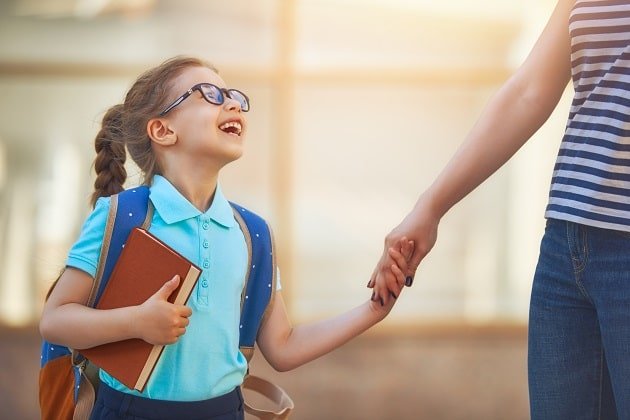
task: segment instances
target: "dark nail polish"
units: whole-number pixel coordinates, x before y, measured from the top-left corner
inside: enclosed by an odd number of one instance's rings
[[[383,298],[380,298],[380,302],[381,306],[385,306]]]
[[[395,299],[399,298],[398,297],[397,295],[392,292],[390,292],[390,296],[394,298]]]
[[[406,278],[405,284],[407,287],[411,287],[413,283],[414,279],[413,277],[409,276],[407,277]]]
[[[371,298],[372,301],[376,300],[375,299],[375,292],[373,292]]]
[[[368,281],[367,286],[369,289],[370,287],[371,281],[372,280]]]

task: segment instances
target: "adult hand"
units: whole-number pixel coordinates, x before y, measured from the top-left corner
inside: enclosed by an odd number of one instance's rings
[[[383,253],[371,277],[368,287],[374,288],[375,298],[380,299],[387,305],[392,293],[396,294],[404,285],[411,286],[416,271],[421,261],[433,247],[437,239],[437,231],[440,218],[421,199],[411,212],[407,215],[403,221],[386,236]],[[398,277],[392,272],[391,267],[395,263],[388,250],[396,245],[404,237],[414,243],[413,254],[409,261],[405,275],[406,280],[405,284],[400,284],[400,276]]]

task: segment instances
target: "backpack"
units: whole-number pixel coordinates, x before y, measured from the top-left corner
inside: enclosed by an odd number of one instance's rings
[[[272,234],[264,219],[252,212],[234,203],[230,203],[234,211],[234,215],[244,235],[248,247],[249,261],[245,284],[241,301],[241,314],[239,346],[248,363],[248,369],[242,387],[261,394],[274,402],[279,409],[275,411],[257,409],[245,402],[245,411],[262,419],[286,419],[294,407],[290,397],[279,387],[261,378],[249,375],[249,363],[253,355],[257,334],[267,311],[272,306],[276,283],[276,266]],[[89,418],[95,399],[95,386],[98,382],[98,368],[73,350],[44,340],[41,349],[41,366],[39,378],[39,398],[42,420],[76,419],[81,420]],[[149,200],[149,189],[146,185],[125,190],[112,196],[99,262],[94,284],[87,305],[93,307],[97,304],[130,232],[135,227],[148,228],[153,214],[153,208]],[[54,288],[56,281],[48,293]]]

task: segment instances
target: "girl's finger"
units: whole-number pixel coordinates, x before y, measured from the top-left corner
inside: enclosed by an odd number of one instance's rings
[[[405,284],[406,278],[405,274],[403,272],[396,264],[392,264],[390,268],[394,274],[397,280],[397,281],[401,287]],[[394,294],[394,297],[397,298],[397,294]]]
[[[408,266],[407,261],[403,255],[399,252],[392,248],[389,249],[389,254],[390,256],[402,271],[405,272],[408,270]]]

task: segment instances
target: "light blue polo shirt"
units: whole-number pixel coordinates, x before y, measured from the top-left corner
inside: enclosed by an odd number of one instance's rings
[[[209,209],[204,214],[197,209],[164,177],[156,175],[150,188],[150,199],[155,209],[149,231],[201,268],[202,273],[187,304],[193,311],[185,334],[174,344],[166,346],[142,394],[131,390],[105,372],[101,370],[101,379],[114,389],[153,399],[184,401],[204,400],[225,394],[241,384],[247,367],[246,359],[239,350],[239,328],[241,293],[243,288],[248,260],[247,248],[243,234],[234,218],[232,208],[217,185],[213,201]],[[67,261],[67,266],[80,269],[95,277],[110,201],[108,197],[99,199],[94,210],[85,222],[78,240],[71,249]]]

